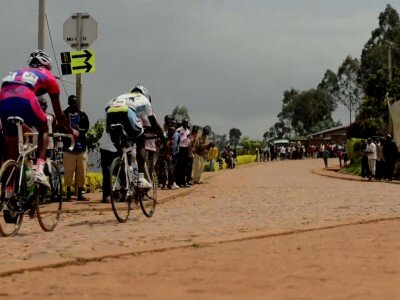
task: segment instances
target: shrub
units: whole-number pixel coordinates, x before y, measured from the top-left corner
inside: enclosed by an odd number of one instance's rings
[[[362,139],[360,138],[352,138],[348,140],[348,156],[349,160],[353,162],[354,161],[360,157],[361,157],[362,153],[361,152],[361,145]]]
[[[94,192],[97,190],[102,188],[102,182],[103,178],[102,173],[98,172],[90,172],[86,174],[86,191],[89,192]]]

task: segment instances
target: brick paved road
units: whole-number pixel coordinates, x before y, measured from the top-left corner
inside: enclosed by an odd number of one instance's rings
[[[111,211],[86,211],[63,214],[62,221],[53,233],[45,233],[40,230],[36,220],[25,220],[19,235],[13,238],[1,238],[0,273],[16,269],[68,261],[75,261],[79,258],[96,257],[186,245],[193,245],[209,242],[243,238],[250,236],[259,236],[293,230],[301,230],[376,219],[400,217],[400,207],[399,186],[394,184],[341,180],[316,175],[311,170],[321,166],[322,160],[303,160],[291,161],[259,163],[219,172],[209,179],[207,183],[199,186],[190,194],[167,202],[157,207],[154,217],[150,219],[145,218],[138,209],[134,212],[134,216],[127,224],[118,224]]]

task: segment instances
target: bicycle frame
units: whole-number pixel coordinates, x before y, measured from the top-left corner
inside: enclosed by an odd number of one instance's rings
[[[18,117],[9,117],[8,120],[13,123],[17,126],[18,138],[18,149],[19,155],[16,161],[17,165],[20,165],[21,171],[19,177],[18,195],[21,195],[22,191],[22,182],[26,174],[23,172],[23,167],[25,159],[29,154],[35,151],[39,147],[36,145],[24,145],[24,136],[37,136],[38,134],[37,132],[33,132],[23,133],[22,123],[24,123],[22,119]],[[54,137],[67,137],[71,139],[71,145],[69,148],[70,151],[74,148],[75,144],[74,140],[70,134],[54,133],[51,135]],[[51,166],[50,168],[51,159],[47,157],[46,159],[46,163],[49,167],[49,172],[51,172]]]

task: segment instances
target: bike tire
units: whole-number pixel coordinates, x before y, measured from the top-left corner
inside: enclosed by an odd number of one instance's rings
[[[54,161],[49,164],[51,165],[45,164],[44,171],[50,184],[50,188],[43,185],[37,184],[35,191],[35,207],[38,220],[39,224],[43,231],[48,232],[53,231],[59,222],[62,210],[63,196],[62,181],[62,177],[58,166]],[[48,170],[50,166],[51,170]]]
[[[111,193],[110,197],[112,209],[117,220],[121,223],[125,223],[128,219],[130,214],[132,199],[126,187],[128,184],[128,180],[126,177],[125,166],[124,161],[120,158],[115,158],[111,164],[110,173],[110,179]]]
[[[0,234],[5,237],[15,236],[18,232],[21,226],[23,219],[24,214],[22,210],[19,212],[15,212],[18,208],[19,202],[17,195],[19,188],[19,179],[21,170],[19,166],[15,160],[7,160],[2,166],[0,172]],[[10,198],[6,198],[6,187],[12,187],[12,192],[13,196]]]
[[[137,197],[142,211],[144,215],[148,218],[150,218],[153,216],[157,202],[157,187],[158,183],[157,178],[154,172],[150,175],[146,164],[145,165],[145,175],[147,180],[152,184],[152,188],[146,191],[142,194],[141,194]]]

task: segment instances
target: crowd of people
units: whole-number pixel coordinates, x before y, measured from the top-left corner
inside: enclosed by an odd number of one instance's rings
[[[374,179],[377,180],[383,180],[392,181],[395,171],[395,166],[398,154],[397,146],[393,140],[390,134],[386,134],[385,138],[377,138],[375,139],[369,138],[365,141],[363,139],[361,146],[362,155],[361,162],[361,176],[363,179],[370,180]]]
[[[101,164],[103,175],[103,193],[102,202],[109,202],[111,190],[110,183],[110,167],[114,158],[118,156],[122,149],[120,133],[113,125],[120,124],[132,143],[137,144],[137,153],[139,188],[152,188],[151,184],[144,176],[144,162],[146,162],[151,173],[156,172],[161,189],[176,189],[202,183],[201,179],[205,161],[209,160],[209,170],[214,171],[217,162],[220,169],[224,162],[230,170],[236,166],[236,147],[226,146],[220,155],[214,143],[207,138],[212,129],[208,126],[189,125],[189,119],[177,120],[172,115],[166,115],[162,126],[153,113],[150,94],[144,86],[136,84],[131,91],[118,96],[107,103],[105,107],[105,126],[100,142]],[[31,53],[28,60],[28,67],[10,73],[4,78],[0,92],[0,116],[6,152],[2,152],[4,159],[16,159],[18,155],[16,128],[6,120],[11,116],[20,116],[27,126],[37,130],[37,149],[34,182],[50,187],[43,170],[46,157],[55,147],[51,133],[59,130],[70,134],[75,140],[74,148],[70,149],[68,140],[63,140],[63,153],[64,179],[68,201],[75,192],[77,200],[85,201],[89,200],[83,196],[87,163],[87,146],[86,135],[90,125],[88,116],[79,107],[76,95],[68,96],[68,108],[62,111],[59,98],[60,88],[51,70],[52,62],[49,56],[40,49]],[[301,159],[305,157],[322,157],[327,168],[329,157],[338,157],[341,166],[346,164],[348,160],[346,148],[342,145],[330,143],[305,146],[299,141],[285,145],[276,145],[271,143],[262,149],[257,149],[257,160],[261,161],[293,159]],[[367,143],[362,145],[362,178],[392,180],[397,154],[397,147],[388,134],[385,139],[367,139]],[[41,96],[48,93],[53,107],[54,115],[47,113],[47,101]],[[152,132],[156,136],[152,139],[144,139],[146,132]],[[72,192],[73,177],[76,185]]]

